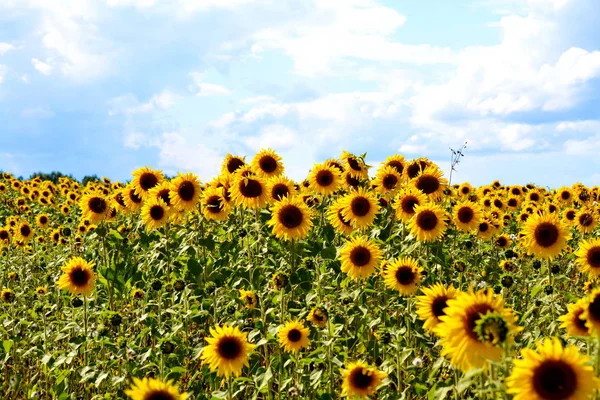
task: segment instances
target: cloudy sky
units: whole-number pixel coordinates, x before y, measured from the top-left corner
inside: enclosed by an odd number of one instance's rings
[[[261,147],[272,147],[283,156],[288,176],[302,180],[312,163],[339,155],[342,149],[366,154],[372,165],[397,152],[408,158],[429,157],[448,173],[450,150],[468,141],[466,156],[458,167],[455,179],[484,185],[497,178],[508,184],[533,182],[551,187],[576,182],[600,185],[600,6],[593,0],[69,0],[0,0],[0,168],[27,177],[31,172],[59,170],[80,177],[92,173],[125,180],[136,167],[148,165],[170,172],[192,170],[205,180],[217,173],[222,157],[229,152],[250,157]]]

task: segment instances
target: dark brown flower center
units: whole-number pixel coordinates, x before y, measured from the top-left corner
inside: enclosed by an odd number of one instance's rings
[[[178,194],[181,199],[186,202],[191,201],[194,197],[196,190],[193,183],[189,181],[185,181],[181,182],[178,188]]]
[[[352,227],[350,223],[344,218],[342,213],[341,210],[338,210],[337,215],[340,222],[344,225],[348,227]]]
[[[435,229],[438,223],[438,218],[434,212],[429,210],[424,210],[418,214],[416,219],[416,223],[419,228],[423,230],[428,231]]]
[[[158,184],[158,180],[157,176],[153,173],[149,172],[144,172],[146,173],[142,173],[139,179],[139,183],[141,188],[145,191],[147,191],[152,188]]]
[[[487,222],[483,222],[479,224],[479,231],[484,233],[488,231],[489,229],[489,224]]]
[[[573,316],[573,322],[576,326],[579,329],[586,332],[588,331],[588,329],[586,325],[586,320],[582,319],[581,317],[585,310],[581,309],[575,312]]]
[[[302,335],[301,331],[295,328],[288,331],[287,338],[290,342],[297,342],[301,340],[302,336]]]
[[[360,196],[356,196],[358,197],[353,198],[351,202],[351,206],[352,214],[359,217],[362,217],[367,215],[371,209],[371,204],[367,198]]]
[[[149,213],[151,218],[155,221],[161,221],[165,214],[165,209],[160,205],[155,205],[150,208],[150,212]]]
[[[404,165],[402,162],[394,160],[387,163],[387,166],[389,166],[395,169],[400,175],[402,174],[404,169]]]
[[[175,400],[175,398],[172,394],[165,390],[151,390],[153,391],[147,393],[143,399],[144,400]]]
[[[345,178],[347,184],[351,187],[356,188],[359,186],[360,182],[358,179],[353,177],[348,174],[347,174]]]
[[[371,253],[367,247],[361,246],[357,246],[353,248],[350,254],[350,260],[354,266],[358,267],[362,267],[366,265],[370,262],[371,258]]]
[[[518,203],[517,199],[513,198],[511,198],[507,201],[507,205],[510,207],[515,207],[519,204]]]
[[[589,303],[588,307],[588,311],[589,319],[591,319],[595,321],[600,321],[600,295],[596,295],[593,300]]]
[[[245,162],[241,159],[236,157],[232,157],[228,162],[227,165],[227,169],[229,173],[233,173],[238,169],[245,165]]]
[[[242,344],[237,337],[232,337],[226,336],[221,338],[217,344],[217,351],[219,356],[227,360],[233,360],[237,358],[241,355],[242,351]]]
[[[352,387],[359,389],[364,390],[368,388],[373,384],[374,380],[374,376],[371,374],[366,374],[362,367],[358,367],[351,371],[349,378],[350,383]]]
[[[382,184],[385,189],[389,190],[394,189],[398,182],[398,178],[395,175],[391,174],[387,174],[382,180]]]
[[[217,214],[222,210],[223,206],[222,201],[220,196],[216,195],[213,195],[209,197],[205,201],[208,211],[212,213]]]
[[[556,400],[569,399],[576,392],[578,384],[577,376],[571,365],[562,360],[545,360],[540,365],[535,368],[533,375],[533,386],[536,393],[539,398],[550,400]]]
[[[319,186],[326,187],[332,184],[334,180],[334,176],[332,172],[328,170],[320,170],[316,175],[316,181]]]
[[[507,246],[508,242],[507,238],[503,236],[501,236],[496,239],[496,243],[498,247],[503,247]]]
[[[566,191],[562,191],[561,194],[561,199],[565,200],[569,200],[571,196],[570,193],[571,192]]]
[[[81,287],[86,286],[90,278],[90,275],[88,270],[84,270],[83,268],[79,267],[74,267],[76,268],[72,269],[69,275],[71,281],[73,285],[77,287]]]
[[[555,244],[559,237],[559,232],[557,227],[553,223],[547,222],[543,222],[537,226],[534,232],[535,241],[539,245],[545,248],[549,247]]]
[[[448,306],[447,305],[448,298],[444,297],[438,297],[434,299],[431,306],[431,310],[435,317],[438,318],[441,316],[445,315],[444,309]]]
[[[468,207],[464,206],[466,207],[461,207],[458,211],[457,216],[459,221],[466,224],[472,221],[472,220],[474,216],[474,212],[472,208]]]
[[[97,197],[91,197],[88,202],[88,206],[91,211],[96,214],[101,214],[105,213],[107,208],[107,204],[105,200],[103,198]]]
[[[565,215],[566,219],[570,221],[572,221],[574,220],[576,216],[576,212],[573,210],[568,210]]]
[[[1,230],[0,233],[0,240],[7,240],[9,237],[9,233],[7,231],[3,230]]]
[[[414,210],[417,205],[419,205],[418,199],[414,196],[406,196],[402,199],[401,204],[402,211],[408,214],[414,214],[415,210]]]
[[[135,193],[133,189],[132,188],[129,192],[129,197],[131,201],[135,204],[138,204],[142,202],[142,199],[136,194]]]
[[[170,190],[165,188],[166,189],[162,189],[157,193],[157,197],[164,201],[166,205],[170,206]]]
[[[123,193],[117,193],[114,198],[117,203],[122,207],[126,207],[122,194]]]
[[[355,158],[351,157],[350,156],[347,160],[348,164],[350,167],[352,169],[356,171],[362,171],[362,168],[360,164]]]
[[[493,204],[495,207],[500,209],[503,208],[503,202],[499,199],[495,199],[493,202]]]
[[[264,156],[259,159],[259,165],[261,169],[262,170],[267,173],[271,173],[275,171],[277,169],[278,163],[277,165],[277,161],[274,157],[267,155]]]
[[[397,270],[395,274],[395,277],[398,283],[405,286],[407,285],[411,285],[416,279],[415,273],[414,272],[410,266],[400,266]]]
[[[255,198],[260,196],[263,192],[263,188],[260,182],[254,179],[245,178],[240,181],[239,188],[240,192],[244,197],[249,198]]]
[[[28,225],[24,225],[20,227],[20,234],[24,237],[28,237],[31,233],[31,229]]]
[[[583,213],[579,216],[578,220],[580,225],[584,227],[588,227],[588,226],[592,225],[593,221],[593,217],[591,214],[587,213]]]
[[[535,202],[539,201],[540,197],[539,194],[534,192],[535,193],[530,193],[529,198],[531,201]]]
[[[416,183],[416,187],[424,193],[428,195],[437,191],[440,186],[440,182],[435,176],[429,175],[423,175],[418,178]]]
[[[279,184],[275,184],[272,188],[271,193],[273,199],[280,200],[285,197],[289,195],[289,189],[286,184],[281,183],[277,183]]]
[[[596,246],[591,248],[587,251],[587,261],[589,265],[593,268],[600,268],[600,247]]]
[[[297,206],[289,204],[283,207],[279,210],[278,215],[278,221],[288,229],[293,229],[298,227],[303,223],[304,216],[301,210]]]
[[[407,173],[409,178],[412,179],[414,178],[420,173],[421,169],[421,168],[420,164],[415,162],[416,163],[411,163],[407,168]]]

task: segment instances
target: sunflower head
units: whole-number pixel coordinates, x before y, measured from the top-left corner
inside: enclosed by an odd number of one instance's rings
[[[245,176],[241,175],[236,175],[231,188],[231,194],[234,203],[239,206],[256,209],[264,208],[267,202],[267,192],[265,183],[262,178],[254,175]]]
[[[408,296],[414,294],[416,291],[421,279],[422,270],[419,266],[417,261],[410,257],[404,257],[393,261],[387,266],[384,280],[386,285],[392,289],[397,290],[402,295]]]
[[[382,252],[377,244],[362,236],[357,236],[350,239],[340,250],[341,267],[342,271],[347,273],[352,279],[364,279],[371,275],[379,264],[382,257]]]
[[[95,280],[95,276],[93,269],[94,263],[89,262],[82,258],[78,257],[72,257],[62,268],[63,273],[57,282],[57,286],[61,289],[66,289],[73,295],[82,294],[87,296],[93,291]]]
[[[316,164],[312,169],[308,179],[311,190],[318,194],[326,196],[335,193],[343,183],[341,173],[338,169],[333,166],[324,164]]]
[[[361,229],[372,225],[376,216],[379,212],[380,207],[376,197],[372,192],[368,191],[363,188],[361,188],[344,196],[341,201],[343,206],[342,211],[343,217],[356,229]]]
[[[132,400],[184,400],[188,397],[188,393],[180,393],[175,385],[173,385],[172,381],[168,381],[164,382],[158,379],[152,378],[144,378],[142,379],[134,378],[132,386],[124,393]]]
[[[167,224],[171,215],[171,208],[168,207],[164,201],[157,197],[150,197],[145,202],[142,208],[141,216],[144,223],[148,231],[159,228]]]
[[[375,367],[368,366],[366,363],[360,362],[351,362],[346,368],[341,371],[343,379],[342,388],[342,396],[366,398],[374,393],[378,387],[387,376],[385,372],[379,370]]]
[[[328,319],[328,315],[327,310],[321,307],[316,307],[318,308],[314,308],[309,312],[308,319],[312,324],[320,328],[322,328],[326,326]]]
[[[308,206],[299,198],[284,198],[274,204],[272,211],[272,216],[268,223],[273,229],[273,233],[280,239],[290,240],[302,238],[307,236],[312,226],[311,212]]]
[[[246,163],[243,157],[235,156],[228,153],[225,157],[221,169],[223,174],[227,174],[229,175],[235,173],[237,170],[246,165]]]
[[[281,176],[277,176],[271,178],[267,181],[266,188],[268,195],[268,201],[272,204],[276,202],[281,200],[286,197],[290,198],[295,196],[297,192],[293,181],[287,177]]]
[[[15,295],[13,291],[9,288],[4,288],[0,293],[0,297],[2,300],[3,301],[8,303],[12,302],[15,298]]]
[[[523,226],[524,240],[529,254],[533,254],[541,258],[551,259],[560,254],[566,245],[567,240],[570,239],[570,233],[563,223],[559,220],[557,214],[543,214],[541,215],[533,215],[529,217]]]
[[[179,173],[177,177],[172,180],[170,190],[170,195],[169,195],[172,206],[177,210],[184,210],[185,212],[192,211],[198,203],[201,193],[200,181],[197,176],[191,173],[187,173],[183,174]]]
[[[244,366],[249,366],[248,359],[255,346],[247,342],[247,334],[240,331],[238,327],[224,325],[226,326],[210,328],[211,337],[205,338],[208,344],[203,350],[201,356],[203,363],[208,365],[211,371],[217,371],[218,376],[223,376],[227,378],[231,376],[240,376]]]
[[[157,170],[153,170],[148,167],[143,167],[138,169],[133,172],[133,178],[131,183],[134,189],[137,196],[144,200],[148,197],[150,190],[159,184],[164,180],[164,176],[162,171]]]
[[[297,352],[303,348],[307,347],[310,343],[309,336],[310,331],[302,322],[296,321],[288,321],[285,325],[281,326],[277,334],[280,345],[288,352]]]
[[[441,170],[435,166],[431,165],[420,171],[418,175],[410,181],[411,184],[431,199],[437,200],[443,195],[447,182],[442,176]]]
[[[446,224],[444,212],[440,206],[432,204],[427,204],[423,205],[415,206],[415,212],[409,223],[409,226],[412,234],[420,241],[428,242],[437,240],[443,236],[446,228]]]
[[[265,149],[258,152],[254,157],[251,163],[252,168],[255,173],[260,176],[268,178],[270,177],[282,175],[284,170],[281,157],[272,149]]]
[[[440,317],[444,316],[449,300],[456,298],[458,292],[453,286],[446,287],[439,283],[432,286],[428,287],[422,289],[423,295],[417,297],[417,314],[424,323],[423,327],[428,331],[432,332],[436,325],[441,322]]]

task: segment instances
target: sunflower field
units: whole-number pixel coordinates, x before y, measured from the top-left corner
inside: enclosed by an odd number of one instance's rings
[[[497,181],[483,187],[448,182],[437,165],[425,158],[407,160],[399,154],[388,157],[375,171],[362,156],[348,153],[313,166],[305,180],[297,183],[286,177],[283,159],[271,149],[262,150],[250,159],[227,154],[220,175],[205,183],[189,172],[168,179],[161,171],[146,167],[135,170],[127,184],[104,179],[83,184],[65,176],[53,182],[34,177],[23,181],[4,171],[0,179],[0,392],[4,399],[122,399],[145,400],[218,399],[544,399],[549,400],[598,398],[600,365],[600,291],[595,282],[600,271],[599,206],[600,189],[576,183],[569,187],[506,186]]]

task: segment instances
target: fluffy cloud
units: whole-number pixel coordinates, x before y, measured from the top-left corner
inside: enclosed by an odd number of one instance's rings
[[[36,58],[33,58],[31,61],[33,66],[37,71],[46,76],[49,76],[52,72],[53,68],[50,64],[43,62]]]
[[[9,43],[1,42],[0,43],[0,56],[3,55],[8,52],[15,49],[15,47]]]

